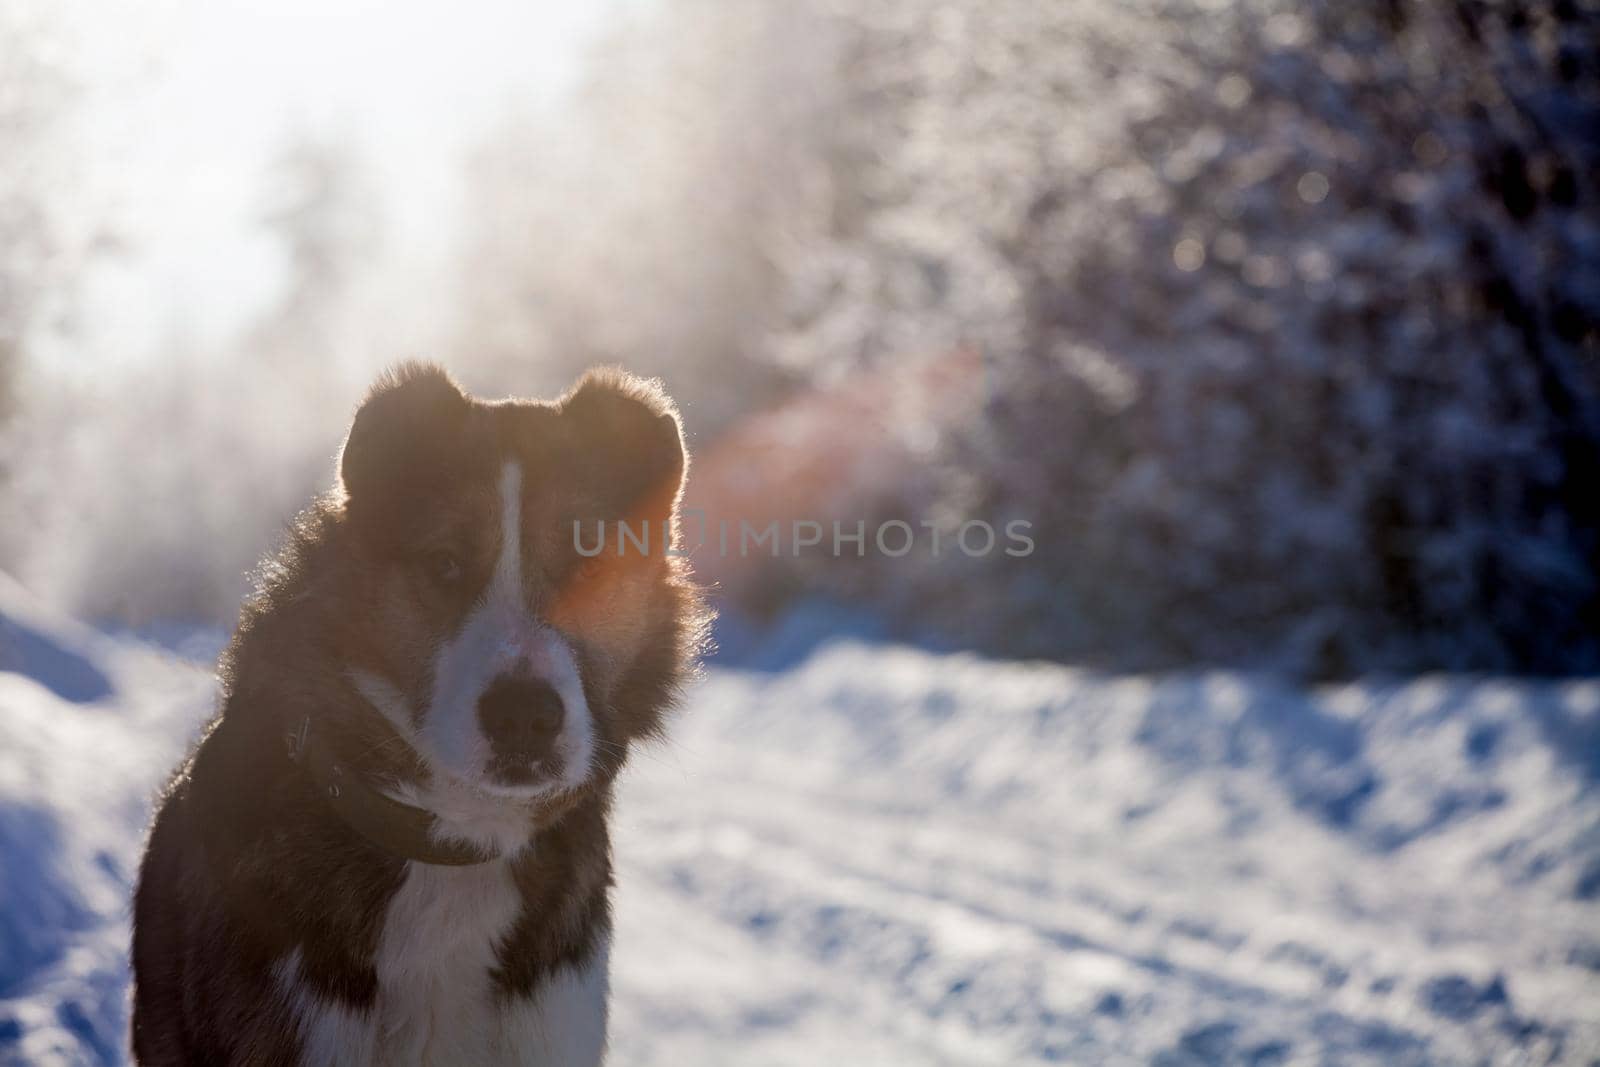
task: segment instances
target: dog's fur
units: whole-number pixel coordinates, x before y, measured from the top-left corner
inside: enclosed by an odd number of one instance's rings
[[[617,371],[592,372],[556,403],[473,401],[435,367],[407,365],[380,380],[358,412],[340,461],[340,483],[295,522],[287,547],[267,563],[222,663],[222,709],[165,793],[148,844],[135,899],[133,1053],[141,1065],[599,1063],[605,1039],[611,869],[607,821],[614,781],[633,742],[655,735],[697,653],[708,616],[685,566],[659,538],[675,528],[687,458],[675,409],[658,387]],[[290,757],[306,723],[351,779],[431,815],[434,840],[480,849],[489,859],[461,867],[418,861],[379,844],[331,806],[327,785]],[[650,520],[657,543],[586,559],[575,550],[574,522],[593,546],[596,521]],[[527,732],[519,694],[555,710],[543,734]]]

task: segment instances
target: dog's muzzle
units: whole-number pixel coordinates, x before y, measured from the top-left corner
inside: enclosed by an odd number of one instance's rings
[[[562,758],[557,748],[567,713],[564,702],[554,687],[541,678],[503,675],[492,682],[478,699],[477,712],[480,726],[491,747],[489,772],[500,784],[525,785],[540,777],[558,777],[562,771]]]

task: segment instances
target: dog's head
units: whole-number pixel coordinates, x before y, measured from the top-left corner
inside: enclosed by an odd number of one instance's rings
[[[430,784],[469,789],[474,795],[531,801],[566,796],[616,772],[630,741],[655,731],[681,668],[695,602],[680,561],[671,554],[687,460],[676,410],[658,386],[618,371],[591,372],[558,402],[477,401],[434,366],[407,365],[379,381],[357,413],[339,463],[344,496],[338,580],[345,677],[418,756]]]

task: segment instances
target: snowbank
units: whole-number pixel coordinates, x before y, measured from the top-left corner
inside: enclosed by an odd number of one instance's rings
[[[121,1063],[125,1043],[128,899],[152,798],[211,707],[213,683],[209,672],[132,640],[115,640],[38,609],[10,579],[0,574],[0,1063]]]
[[[785,675],[712,674],[661,756],[640,762],[623,800],[616,1045],[621,1063],[816,1063],[835,1052],[841,1062],[992,1063],[1427,1063],[1588,1062],[1600,1046],[1599,806],[1594,786],[1600,727],[1600,684],[1530,685],[1442,677],[1305,692],[1231,674],[1111,679],[1061,668],[839,644]]]

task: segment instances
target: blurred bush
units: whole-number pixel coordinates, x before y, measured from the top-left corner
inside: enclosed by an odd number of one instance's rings
[[[1002,652],[1151,668],[1196,660],[1265,663],[1320,675],[1433,667],[1560,672],[1600,666],[1600,229],[1600,18],[1579,4],[1350,2],[1069,5],[1016,0],[968,6],[901,0],[867,6],[816,6],[835,45],[830,113],[805,154],[825,195],[784,224],[805,239],[780,246],[781,313],[754,357],[838,389],[840,404],[810,404],[823,439],[831,421],[858,423],[850,394],[887,391],[882,439],[914,440],[898,466],[864,475],[840,465],[833,493],[803,496],[868,518],[1033,520],[1038,551],[1026,560],[950,552],[856,561],[814,557],[763,562],[762,580],[729,585],[757,612],[820,589],[886,613],[900,629]],[[964,407],[925,387],[928,372],[960,350],[976,351]]]
[[[1321,674],[1376,668],[1593,669],[1600,632],[1600,365],[1600,214],[1600,20],[1572,5],[1345,3],[1245,6],[1169,20],[1171,51],[1100,49],[1107,79],[1146,81],[1152,106],[1131,115],[1120,147],[1098,175],[1062,168],[1043,176],[1007,255],[1025,290],[1024,342],[987,422],[961,441],[962,462],[984,472],[984,500],[1051,500],[1039,538],[1060,589],[1023,633],[1084,633],[1083,642],[1154,648],[1160,657],[1240,660],[1273,650]],[[1097,387],[1103,363],[1116,368],[1121,391]],[[1007,460],[1032,446],[1041,463],[1029,470]]]
[[[83,219],[70,215],[59,187],[69,179],[70,169],[64,158],[63,129],[77,97],[77,83],[67,63],[66,41],[47,4],[28,0],[8,0],[0,5],[0,135],[4,164],[0,169],[0,418],[11,412],[14,380],[30,338],[44,317],[66,313],[64,300],[88,241]]]

